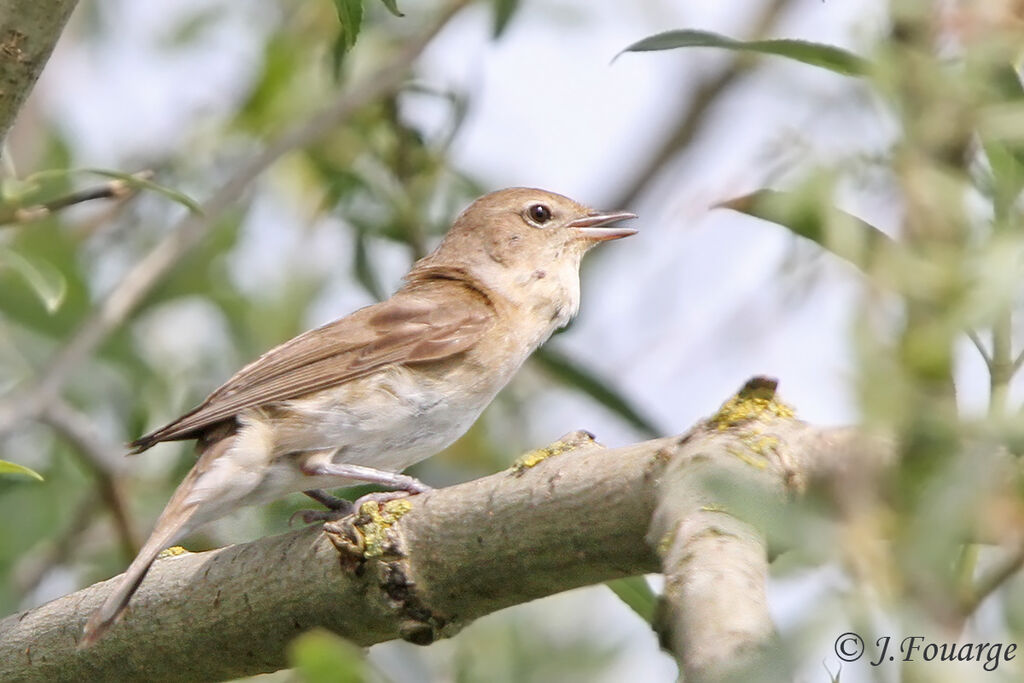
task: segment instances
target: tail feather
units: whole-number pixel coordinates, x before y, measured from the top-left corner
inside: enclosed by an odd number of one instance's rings
[[[176,502],[173,498],[158,521],[156,528],[125,572],[121,576],[112,592],[98,609],[91,614],[83,630],[83,636],[78,647],[86,647],[96,642],[113,625],[125,608],[160,552],[186,533],[189,521],[193,518],[196,508],[195,504],[179,507],[172,505]]]
[[[138,554],[121,577],[111,593],[97,610],[91,614],[84,628],[79,647],[86,647],[96,642],[116,621],[141,583],[149,569],[161,551],[204,522],[209,521],[211,510],[207,508],[200,517],[196,517],[197,511],[204,507],[204,503],[192,499],[195,484],[202,474],[209,469],[210,463],[225,452],[233,442],[233,435],[228,435],[218,440],[201,444],[202,452],[196,464],[177,488],[158,520],[154,530]]]

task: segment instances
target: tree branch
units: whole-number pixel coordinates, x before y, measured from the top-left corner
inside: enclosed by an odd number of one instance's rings
[[[104,184],[83,190],[76,191],[49,201],[29,206],[0,205],[0,228],[37,221],[50,216],[54,213],[70,206],[99,199],[125,199],[133,195],[138,190],[123,179],[112,179]],[[133,177],[142,180],[148,180],[154,174],[149,169],[132,174]]]
[[[772,626],[765,607],[766,535],[756,522],[768,506],[785,503],[781,494],[800,494],[812,482],[836,480],[849,496],[865,482],[869,491],[894,454],[891,445],[867,439],[856,430],[821,430],[794,419],[789,408],[774,400],[774,382],[757,377],[710,418],[683,435],[606,451],[581,432],[525,456],[515,468],[482,479],[387,504],[382,511],[365,505],[359,515],[313,528],[214,551],[157,560],[122,620],[93,648],[75,650],[83,623],[113,585],[109,580],[0,622],[0,680],[95,680],[99,679],[202,680],[237,677],[287,667],[286,646],[295,635],[322,626],[364,646],[398,637],[421,645],[452,635],[472,620],[502,608],[580,586],[664,569],[667,581],[660,625],[688,680],[712,680],[750,661],[771,644]]]
[[[706,433],[692,438],[687,446],[698,449],[702,457],[694,461],[673,460],[661,485],[657,511],[648,538],[661,555],[665,576],[664,597],[656,625],[661,634],[663,645],[679,657],[684,680],[690,683],[718,679],[720,672],[742,668],[774,635],[765,592],[768,569],[767,543],[757,529],[729,511],[712,492],[715,480],[767,498],[751,478],[777,481],[766,472],[753,469],[734,453],[734,436],[725,438]]]
[[[971,594],[961,599],[961,612],[965,615],[972,615],[986,598],[1004,585],[1007,581],[1018,573],[1024,565],[1024,544],[1019,543],[1007,553],[1009,554],[980,576]]]
[[[0,4],[0,142],[5,139],[22,105],[43,69],[72,11],[78,0],[8,0]]]
[[[643,540],[653,509],[652,482],[666,453],[673,453],[676,439],[664,439],[610,451],[591,444],[518,471],[513,470],[388,505],[385,510],[404,503],[412,507],[384,537],[372,532],[372,524],[334,524],[330,538],[318,526],[214,551],[163,558],[155,563],[123,619],[92,648],[75,650],[83,622],[112,586],[110,580],[0,621],[0,680],[205,680],[230,678],[287,667],[286,646],[297,634],[319,625],[364,646],[401,637],[420,644],[453,634],[472,620],[499,609],[572,588],[659,569],[657,559]],[[362,547],[363,558],[350,554],[353,537]],[[347,549],[341,561],[331,539]]]

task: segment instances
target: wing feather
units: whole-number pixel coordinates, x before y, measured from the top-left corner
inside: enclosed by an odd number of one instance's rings
[[[161,441],[196,438],[207,428],[232,418],[245,410],[284,401],[335,386],[369,374],[389,364],[412,364],[440,360],[469,350],[494,323],[494,311],[487,300],[466,288],[453,293],[450,282],[446,287],[431,288],[420,294],[401,292],[387,301],[362,309],[351,315],[299,336],[273,349],[243,368],[197,407],[169,424],[142,437],[130,444],[134,452],[140,452]]]

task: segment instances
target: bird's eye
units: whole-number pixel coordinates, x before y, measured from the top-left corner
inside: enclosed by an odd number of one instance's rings
[[[533,204],[527,208],[526,213],[528,220],[538,226],[548,222],[552,217],[552,213],[549,207],[543,204]]]

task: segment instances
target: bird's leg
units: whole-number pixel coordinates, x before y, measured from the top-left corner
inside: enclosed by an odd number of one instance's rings
[[[306,496],[323,505],[329,510],[336,511],[344,510],[351,511],[352,505],[351,501],[335,496],[322,489],[311,489],[303,492]]]
[[[379,504],[402,497],[431,490],[429,486],[411,476],[394,473],[358,465],[314,462],[308,462],[301,465],[303,473],[312,476],[332,476],[385,486],[398,490],[369,493],[357,499],[354,503],[331,495],[321,489],[313,489],[303,492],[308,496],[326,506],[329,510],[302,510],[293,514],[292,519],[298,516],[307,524],[335,520],[345,516],[358,509],[364,503],[373,501]]]
[[[355,508],[352,502],[332,495],[322,489],[310,489],[302,493],[325,506],[327,510],[299,510],[292,514],[289,520],[290,525],[298,516],[306,524],[337,520],[352,513]]]
[[[379,485],[413,494],[429,491],[431,487],[411,476],[385,471],[363,466],[350,464],[340,464],[329,462],[307,462],[301,465],[303,473],[310,476],[334,476],[340,478]]]

